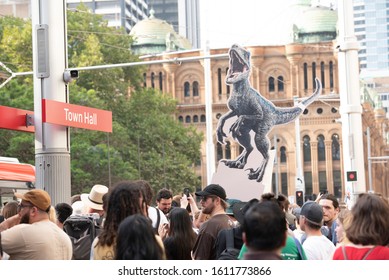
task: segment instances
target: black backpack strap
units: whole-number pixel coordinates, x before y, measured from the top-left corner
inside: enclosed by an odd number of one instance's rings
[[[226,248],[234,248],[234,228],[227,230],[226,235]]]
[[[92,218],[91,217],[90,230],[90,237],[93,244],[93,242],[96,236],[96,229],[97,225],[95,224],[95,220],[94,222]]]
[[[161,216],[160,218],[160,212],[158,208],[154,207],[156,209],[157,215],[157,220],[156,227],[155,228],[157,232],[160,224],[160,220]]]

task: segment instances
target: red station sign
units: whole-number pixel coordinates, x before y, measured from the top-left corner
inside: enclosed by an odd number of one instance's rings
[[[112,112],[93,108],[65,103],[46,99],[42,99],[42,121],[48,123],[67,126],[82,128],[86,129],[95,130],[107,132],[112,132]]]
[[[28,132],[32,132],[36,131],[33,125],[29,126],[27,126],[27,115],[31,116],[35,113],[33,111],[23,110],[21,109],[4,106],[0,106],[0,128]]]

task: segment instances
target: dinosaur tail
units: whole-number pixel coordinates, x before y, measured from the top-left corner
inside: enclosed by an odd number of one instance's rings
[[[304,111],[306,107],[312,103],[318,98],[321,93],[322,89],[322,85],[319,79],[317,78],[315,78],[316,87],[315,91],[311,96],[304,100],[299,104],[297,106],[301,107]]]
[[[316,87],[315,92],[309,97],[299,103],[295,106],[291,108],[281,108],[279,107],[277,108],[276,119],[275,125],[284,124],[285,124],[294,120],[304,111],[306,107],[312,103],[318,98],[321,93],[322,89],[322,85],[319,79],[315,77]]]

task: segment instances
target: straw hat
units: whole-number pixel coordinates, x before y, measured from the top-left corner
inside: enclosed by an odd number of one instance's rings
[[[88,207],[97,210],[103,210],[103,195],[107,193],[108,192],[108,188],[106,186],[102,185],[94,185],[91,190],[89,194],[81,194],[81,201]]]

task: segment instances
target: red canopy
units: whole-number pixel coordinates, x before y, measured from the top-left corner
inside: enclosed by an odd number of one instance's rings
[[[4,162],[0,162],[0,180],[13,181],[31,182],[35,182],[35,168],[33,165],[27,164],[18,163]]]

